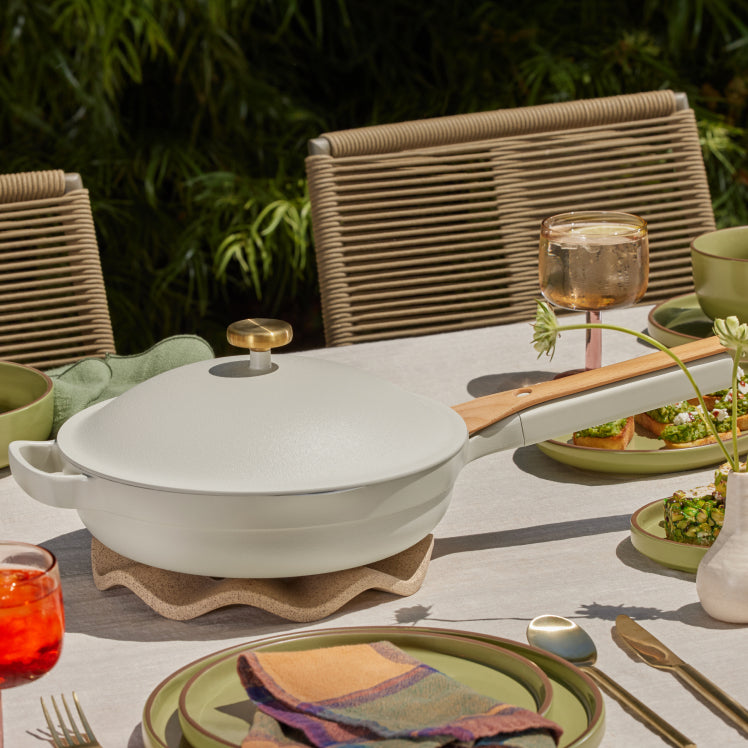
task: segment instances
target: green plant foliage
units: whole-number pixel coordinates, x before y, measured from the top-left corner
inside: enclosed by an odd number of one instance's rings
[[[317,288],[304,164],[307,140],[325,131],[378,123],[663,88],[685,91],[698,114],[708,175],[719,225],[748,224],[746,161],[748,101],[748,0],[537,0],[526,4],[487,0],[181,0],[5,0],[0,10],[0,151],[4,172],[52,168],[80,172],[91,193],[118,349],[123,353],[141,350],[163,336],[184,331],[198,331],[222,352],[225,326],[236,317],[279,315],[292,320],[300,346],[321,343]]]
[[[310,206],[304,180],[297,180],[296,184],[279,185],[277,181],[269,180],[265,183],[231,173],[212,172],[196,178],[190,184],[193,204],[210,225],[205,226],[206,235],[218,231],[225,235],[215,251],[213,258],[213,273],[219,282],[230,283],[232,270],[238,267],[242,284],[251,289],[257,299],[263,301],[271,312],[276,313],[285,297],[293,297],[308,273],[312,251],[311,244]]]

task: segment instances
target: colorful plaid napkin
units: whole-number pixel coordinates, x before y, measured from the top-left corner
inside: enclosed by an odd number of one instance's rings
[[[243,685],[258,711],[242,748],[290,748],[308,744],[320,748],[414,748],[436,748],[440,746],[514,746],[518,748],[550,748],[557,744],[562,728],[531,710],[501,703],[474,691],[407,654],[388,641],[351,645],[295,652],[244,652],[238,659],[237,669]]]

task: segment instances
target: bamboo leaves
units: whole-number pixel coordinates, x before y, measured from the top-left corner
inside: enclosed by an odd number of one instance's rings
[[[264,204],[255,197],[244,204],[242,212],[246,220],[240,220],[232,232],[217,246],[214,262],[215,275],[220,280],[226,281],[234,266],[238,267],[243,277],[251,286],[258,299],[267,298],[266,287],[271,284],[273,297],[268,300],[271,307],[277,308],[283,293],[293,293],[308,271],[311,247],[310,205],[306,194],[298,197],[280,197]],[[274,283],[268,283],[274,277]]]
[[[746,124],[748,117],[748,0],[650,0],[614,4],[607,0],[539,0],[529,3],[381,0],[375,3],[331,0],[5,0],[0,5],[0,156],[5,172],[57,167],[80,172],[91,193],[118,348],[132,353],[173,332],[222,329],[237,306],[261,317],[294,306],[306,307],[317,294],[304,163],[306,141],[326,130],[665,87],[686,91],[701,120],[702,144],[719,223],[748,223]]]

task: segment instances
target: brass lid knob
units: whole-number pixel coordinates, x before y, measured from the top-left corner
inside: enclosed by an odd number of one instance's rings
[[[227,339],[230,344],[253,351],[267,351],[288,344],[292,339],[293,335],[291,325],[284,321],[273,319],[255,318],[241,320],[230,324],[227,330]]]

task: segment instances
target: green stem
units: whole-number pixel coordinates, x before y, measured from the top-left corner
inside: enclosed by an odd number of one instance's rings
[[[617,331],[637,337],[665,353],[677,364],[687,377],[693,388],[702,409],[703,419],[715,438],[727,461],[736,472],[740,465],[738,456],[735,413],[736,405],[735,389],[733,389],[733,426],[732,430],[735,455],[734,461],[718,432],[713,421],[709,416],[707,407],[701,393],[690,372],[683,362],[667,347],[648,335],[625,328],[605,323],[579,323],[581,324],[559,325],[556,329],[557,333],[571,330],[596,328]],[[737,368],[733,369],[733,383],[736,383]],[[735,363],[741,359],[739,355],[735,357]]]
[[[735,352],[732,373],[732,415],[733,423],[737,424],[737,406],[739,396],[737,374],[744,349],[739,345]],[[733,443],[734,461],[733,469],[738,472],[743,471],[740,461],[736,429],[733,429],[732,438]]]
[[[732,384],[732,398],[731,413],[734,425],[737,423],[737,403],[738,399],[737,386],[737,372],[739,364],[740,352],[738,351],[734,359],[731,378]],[[732,429],[732,442],[734,459],[733,470],[740,471],[740,465],[736,429]]]

